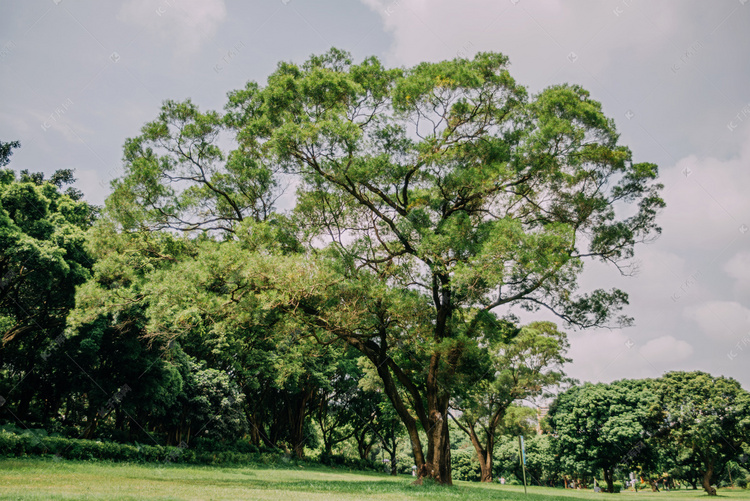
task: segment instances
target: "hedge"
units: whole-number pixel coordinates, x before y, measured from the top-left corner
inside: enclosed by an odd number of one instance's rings
[[[351,458],[343,455],[335,454],[329,455],[324,452],[322,452],[318,460],[321,464],[329,466],[340,466],[347,467],[351,469],[362,470],[383,471],[384,467],[383,465],[367,459]]]
[[[211,465],[222,464],[243,464],[252,463],[265,465],[287,463],[291,460],[281,452],[259,452],[253,445],[245,445],[239,450],[210,450],[209,444],[199,444],[194,448],[183,448],[170,446],[131,444],[125,444],[108,441],[89,440],[47,436],[44,430],[30,430],[19,434],[0,429],[0,456],[11,457],[38,456],[52,456],[65,459],[84,460],[108,460],[117,462],[166,463],[207,464]],[[352,462],[346,466],[357,468],[357,462]]]

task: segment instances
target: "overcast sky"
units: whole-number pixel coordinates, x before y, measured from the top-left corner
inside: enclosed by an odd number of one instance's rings
[[[357,61],[374,54],[393,67],[470,55],[478,51],[498,51],[510,56],[512,75],[532,92],[563,81],[583,85],[617,123],[622,143],[632,148],[635,160],[659,164],[667,207],[660,219],[664,235],[654,243],[637,249],[640,271],[636,277],[622,278],[614,270],[601,265],[588,268],[581,282],[591,288],[619,286],[631,294],[627,313],[635,317],[636,326],[625,330],[570,331],[572,363],[567,372],[580,380],[597,381],[658,376],[667,370],[702,370],[734,377],[750,390],[750,102],[750,0],[714,0],[710,2],[610,0],[564,2],[520,0],[270,0],[247,2],[216,0],[130,0],[122,2],[63,0],[4,1],[0,11],[0,141],[21,140],[10,167],[50,173],[59,168],[74,168],[87,199],[100,205],[109,192],[109,181],[121,173],[122,144],[157,115],[162,100],[190,98],[203,109],[222,109],[226,93],[252,79],[262,83],[280,60],[300,62],[333,46],[350,51]]]

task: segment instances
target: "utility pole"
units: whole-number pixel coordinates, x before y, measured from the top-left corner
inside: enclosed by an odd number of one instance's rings
[[[519,435],[519,452],[520,450],[519,459],[522,467],[523,475],[524,493],[527,494],[526,478],[525,467],[525,455],[523,435]]]

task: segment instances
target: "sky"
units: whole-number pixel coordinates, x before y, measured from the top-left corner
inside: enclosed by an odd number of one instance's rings
[[[750,0],[678,1],[599,0],[595,1],[467,0],[258,0],[251,2],[216,0],[127,0],[119,3],[88,0],[32,0],[2,3],[0,23],[0,141],[20,140],[9,167],[49,173],[62,168],[76,169],[77,185],[91,202],[101,205],[109,192],[109,182],[122,174],[122,147],[126,138],[138,135],[141,125],[155,118],[164,99],[191,99],[203,109],[222,109],[228,91],[243,87],[248,80],[263,82],[281,60],[301,63],[309,56],[335,47],[349,51],[356,61],[375,54],[388,66],[409,66],[417,63],[472,56],[479,51],[496,51],[510,56],[510,74],[533,94],[552,84],[582,84],[616,122],[623,144],[632,148],[634,161],[658,164],[667,207],[658,219],[664,231],[657,241],[637,248],[638,274],[622,278],[615,269],[597,263],[587,267],[580,281],[585,289],[618,287],[631,294],[626,313],[635,318],[635,326],[621,330],[568,330],[571,347],[567,374],[582,381],[611,381],[624,378],[656,377],[670,370],[699,370],[735,378],[750,390],[750,105]],[[519,310],[523,322],[533,319]]]

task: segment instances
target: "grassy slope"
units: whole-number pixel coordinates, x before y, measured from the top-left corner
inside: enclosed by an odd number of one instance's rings
[[[337,501],[342,500],[492,500],[563,501],[611,499],[649,501],[676,501],[708,497],[700,491],[674,491],[670,493],[625,493],[618,495],[595,494],[591,492],[534,487],[529,488],[529,495],[524,497],[523,488],[516,486],[480,485],[475,483],[459,482],[452,488],[433,486],[413,486],[409,477],[391,477],[377,474],[355,473],[327,468],[272,469],[251,467],[233,468],[168,465],[144,465],[42,460],[38,459],[2,459],[0,463],[0,499],[27,500],[63,500],[76,499],[99,500],[133,500],[148,499],[171,500],[236,500],[240,499],[307,500]],[[750,499],[750,491],[721,489],[720,498]]]

